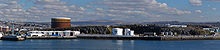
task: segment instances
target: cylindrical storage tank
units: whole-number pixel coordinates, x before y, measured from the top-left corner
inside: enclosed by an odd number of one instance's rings
[[[112,31],[112,35],[123,35],[123,29],[121,28],[113,28]]]
[[[51,21],[51,28],[66,28],[71,27],[71,18],[67,18],[55,17],[57,18],[52,18]]]
[[[132,29],[130,32],[131,37],[132,36],[134,36],[134,31]]]

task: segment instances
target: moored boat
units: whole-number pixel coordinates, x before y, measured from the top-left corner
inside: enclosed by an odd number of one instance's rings
[[[0,38],[3,40],[7,40],[16,41],[22,41],[26,39],[22,36],[4,36]]]

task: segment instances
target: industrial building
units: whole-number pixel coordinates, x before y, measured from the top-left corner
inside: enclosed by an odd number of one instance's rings
[[[112,34],[115,35],[123,35],[123,29],[121,28],[113,28],[112,30]]]
[[[134,35],[134,31],[130,29],[125,29],[125,33],[124,31],[125,35],[129,36],[130,35]]]
[[[51,21],[51,28],[66,28],[71,27],[71,18],[59,17],[55,17],[57,18],[52,18]]]
[[[7,32],[7,31],[11,31],[12,30],[8,27],[10,26],[0,26],[0,31]]]
[[[203,28],[203,30],[213,32],[220,32],[219,30],[220,30],[219,28]]]
[[[80,33],[80,31],[30,31],[26,33],[28,34],[26,35],[33,37],[33,36],[37,37],[46,36],[73,36],[81,34]]]
[[[130,36],[134,36],[134,31],[130,29],[124,29],[124,33],[122,28],[113,28],[112,31],[112,35],[121,35]]]
[[[184,28],[185,27],[189,27],[186,25],[176,25],[166,24],[167,27],[180,27]]]

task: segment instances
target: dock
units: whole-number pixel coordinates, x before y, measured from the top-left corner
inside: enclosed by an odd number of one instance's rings
[[[220,40],[220,36],[121,36],[107,35],[78,35],[77,38],[80,39],[96,39],[111,40]]]
[[[3,36],[3,38],[2,36],[0,40],[4,40],[17,41],[21,41],[33,39],[46,39],[44,40],[53,39],[77,39],[77,37],[75,36],[61,37],[63,36],[50,36],[38,37],[34,37],[28,36],[24,37],[20,38],[22,37],[12,36]]]
[[[110,35],[79,35],[75,36],[47,36],[37,37],[31,36],[27,36],[23,38],[10,38],[5,36],[0,39],[3,40],[15,40],[17,41],[22,40],[37,39],[46,39],[44,40],[53,39],[94,39],[109,40],[220,40],[220,36],[204,36],[200,35],[192,36],[124,36]]]
[[[40,37],[36,37],[26,36],[26,39],[76,39],[78,37],[74,36],[63,37],[61,36],[48,36]]]

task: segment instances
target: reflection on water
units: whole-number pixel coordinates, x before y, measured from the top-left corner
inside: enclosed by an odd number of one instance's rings
[[[131,45],[134,45],[134,40],[130,40]]]
[[[116,43],[116,44],[122,46],[123,44],[123,40],[112,40],[117,42]]]
[[[78,42],[76,41],[80,41],[77,39],[73,39],[73,41]]]
[[[15,50],[13,49],[20,50],[201,50],[199,49],[206,50],[216,50],[220,49],[219,45],[220,47],[220,40],[212,40],[194,41],[155,41],[137,40],[95,40],[73,39],[69,39],[67,40],[34,40],[16,41],[4,41],[0,40],[0,50]]]

